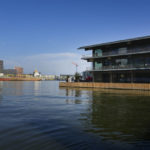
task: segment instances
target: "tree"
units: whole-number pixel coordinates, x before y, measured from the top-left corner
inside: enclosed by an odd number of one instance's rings
[[[81,75],[77,72],[75,74],[75,82],[79,82],[80,80]]]

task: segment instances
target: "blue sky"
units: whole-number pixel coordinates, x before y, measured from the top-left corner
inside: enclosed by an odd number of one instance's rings
[[[150,4],[150,0],[0,0],[0,59],[4,60],[5,64],[5,68],[10,68],[16,65],[23,66],[26,73],[32,72],[36,68],[45,74],[74,73],[75,69],[71,62],[74,61],[79,64],[79,71],[86,69],[87,64],[79,59],[86,52],[77,50],[77,48],[81,46],[129,38],[141,36],[150,35],[150,12],[149,8]]]

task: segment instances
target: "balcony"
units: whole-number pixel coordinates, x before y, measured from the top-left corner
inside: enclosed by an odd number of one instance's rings
[[[86,60],[89,59],[101,58],[110,57],[120,56],[131,55],[139,54],[150,53],[150,48],[143,48],[142,50],[140,49],[134,49],[121,52],[123,51],[117,51],[103,52],[101,56],[99,55],[100,56],[96,55],[92,55],[94,56],[88,55],[84,55],[83,54],[82,59]]]
[[[99,68],[97,67],[98,68],[88,69],[88,71],[117,71],[121,70],[119,71],[124,70],[145,70],[150,69],[150,64],[146,64],[144,65],[126,65],[122,66],[124,65],[118,66],[103,66]]]

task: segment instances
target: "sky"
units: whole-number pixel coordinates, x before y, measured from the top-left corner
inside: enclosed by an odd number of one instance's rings
[[[78,71],[81,72],[91,65],[83,60],[81,60],[82,55],[88,55],[92,53],[76,49],[82,46],[125,39],[150,35],[150,0],[0,0],[0,60],[4,60],[4,68],[14,68],[14,66],[22,66],[25,73],[31,73],[36,69],[43,74],[75,74],[75,66],[71,63],[74,62],[78,64]]]

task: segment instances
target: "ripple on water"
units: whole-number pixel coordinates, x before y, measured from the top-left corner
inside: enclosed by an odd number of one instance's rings
[[[150,107],[149,95],[143,97],[138,94],[138,97],[132,93],[128,94],[126,90],[125,94],[120,91],[114,94],[114,91],[104,91],[89,89],[72,89],[58,88],[58,83],[44,81],[46,82],[6,82],[1,85],[0,92],[0,150],[74,150],[78,150],[121,149],[134,149],[139,150],[143,148],[144,150],[150,148],[149,120],[150,116],[149,105]]]

